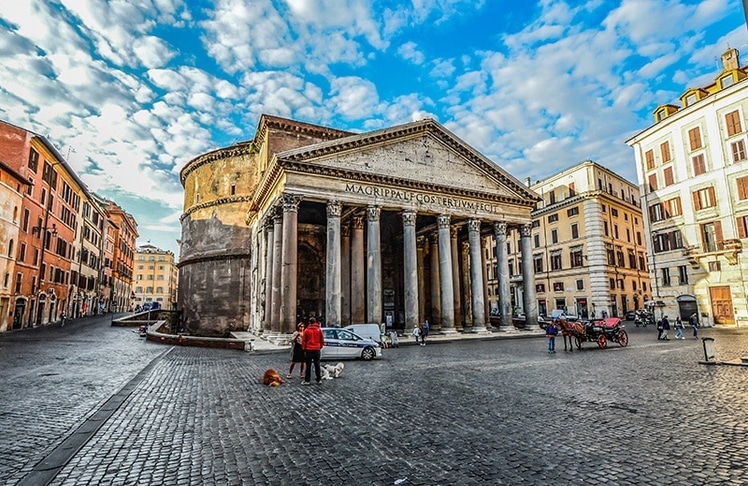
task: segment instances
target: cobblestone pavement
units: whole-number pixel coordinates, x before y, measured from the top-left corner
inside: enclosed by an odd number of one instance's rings
[[[630,347],[601,350],[587,342],[581,351],[566,353],[559,337],[556,354],[547,354],[545,339],[458,341],[385,350],[384,359],[372,362],[348,361],[340,379],[300,387],[298,377],[275,389],[259,384],[263,372],[271,366],[286,376],[288,353],[254,355],[246,352],[182,347],[170,348],[138,381],[132,392],[50,482],[56,485],[131,484],[135,485],[246,484],[476,485],[481,484],[699,484],[746,484],[748,480],[748,385],[748,368],[698,365],[704,354],[700,340],[657,341],[654,329],[629,327]],[[66,423],[46,422],[52,416],[59,420],[69,407],[68,395],[86,390],[64,369],[53,367],[60,375],[52,397],[33,389],[40,372],[26,376],[14,372],[14,391],[7,392],[3,376],[2,411],[17,410],[16,422],[0,415],[2,463],[0,482],[14,484],[64,438],[60,433],[82,422],[104,398],[165,348],[128,339],[132,363],[125,357],[110,363],[107,355],[97,365],[117,383],[96,383],[90,397],[83,395]],[[717,358],[724,361],[748,355],[748,329],[703,329],[699,335],[714,337]],[[0,339],[1,364],[5,370],[8,360],[6,340]],[[22,343],[28,353],[42,353],[43,343]],[[8,463],[14,459],[24,465],[19,470]]]

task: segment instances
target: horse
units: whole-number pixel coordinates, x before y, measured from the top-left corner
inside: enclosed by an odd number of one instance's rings
[[[556,322],[560,330],[564,340],[564,350],[567,351],[567,339],[568,341],[568,350],[573,352],[575,334],[575,329],[574,322],[567,321],[559,318]]]

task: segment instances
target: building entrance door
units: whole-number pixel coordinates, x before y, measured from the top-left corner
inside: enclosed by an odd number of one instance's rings
[[[715,324],[734,324],[735,322],[731,297],[730,288],[729,286],[721,286],[717,287],[710,287],[710,297],[713,315]]]

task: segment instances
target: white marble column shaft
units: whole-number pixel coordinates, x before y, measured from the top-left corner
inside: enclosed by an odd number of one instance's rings
[[[470,251],[470,269],[472,292],[473,326],[472,332],[486,331],[485,292],[483,282],[483,277],[480,230],[481,224],[481,220],[470,220],[468,223]]]
[[[337,201],[329,201],[327,205],[327,243],[326,247],[327,251],[326,276],[326,312],[325,321],[327,326],[335,327],[340,325],[341,321],[341,233],[340,229],[341,225],[341,203]]]
[[[535,330],[539,329],[538,320],[538,311],[537,306],[533,265],[531,241],[531,227],[528,223],[520,227],[520,233],[521,239],[520,246],[522,262],[523,284],[523,302],[525,314],[525,330]]]
[[[369,206],[367,209],[367,271],[366,275],[367,285],[367,323],[381,324],[382,320],[382,286],[381,263],[380,218],[381,208],[376,206]]]
[[[450,216],[446,214],[442,214],[437,217],[438,229],[440,284],[441,318],[441,332],[455,332],[454,313],[454,278],[453,273],[451,240],[450,229]]]
[[[403,249],[404,253],[403,257],[404,269],[404,298],[405,330],[411,329],[418,324],[419,314],[419,295],[418,260],[416,234],[416,225],[417,213],[414,211],[405,211],[402,216],[403,218]]]
[[[511,317],[511,305],[509,277],[507,246],[507,225],[503,222],[494,224],[495,242],[496,247],[495,249],[497,261],[497,270],[499,310],[501,320],[500,331],[511,331],[516,330]]]

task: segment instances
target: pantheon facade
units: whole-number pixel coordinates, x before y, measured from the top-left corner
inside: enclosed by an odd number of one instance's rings
[[[499,330],[513,330],[510,312],[507,231],[520,231],[526,329],[538,326],[530,240],[531,212],[540,197],[529,188],[432,119],[359,134],[263,114],[254,139],[202,155],[190,161],[180,173],[185,192],[180,265],[179,304],[184,325],[193,334],[223,336],[233,331],[253,330],[271,337],[291,334],[299,321],[313,316],[329,326],[357,323],[384,323],[390,329],[409,330],[427,319],[435,332],[479,332],[491,327],[486,296],[488,244],[494,245],[499,279]]]

